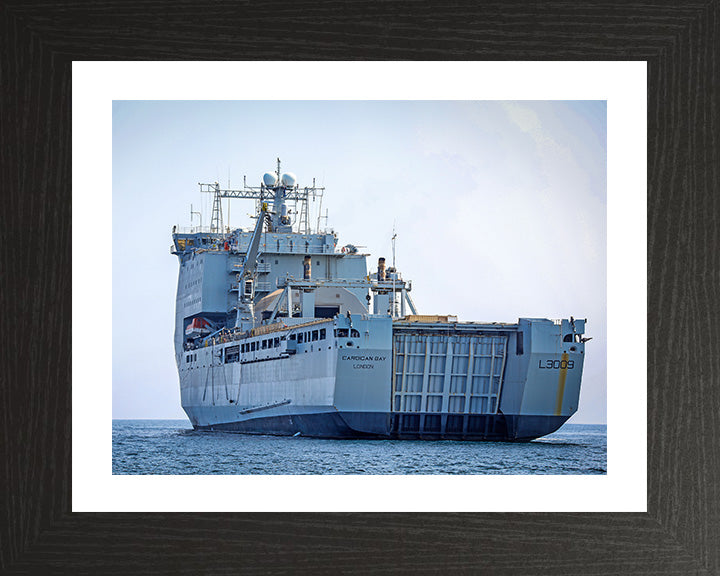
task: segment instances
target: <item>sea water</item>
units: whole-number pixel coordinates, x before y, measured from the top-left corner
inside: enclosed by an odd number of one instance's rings
[[[113,474],[162,475],[189,474],[209,475],[248,474],[370,474],[374,475],[445,474],[479,475],[492,474],[606,474],[606,426],[566,424],[553,434],[525,443],[495,442],[386,440],[340,440],[195,431],[188,420],[113,420],[112,465]]]

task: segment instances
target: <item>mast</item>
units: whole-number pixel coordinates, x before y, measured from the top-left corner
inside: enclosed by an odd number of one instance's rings
[[[214,182],[214,191],[213,206],[211,220],[211,233],[221,233],[223,229],[223,222],[221,200],[219,182]]]
[[[392,317],[395,318],[397,317],[396,301],[395,282],[397,275],[396,261],[395,254],[395,248],[397,235],[395,231],[395,225],[393,228],[392,244],[393,268],[393,274],[392,278],[393,282],[392,295]]]
[[[221,189],[218,183],[209,184],[199,183],[202,192],[214,194],[213,212],[211,223],[211,232],[222,232],[222,219],[221,198],[239,198],[259,200],[258,212],[260,214],[262,203],[272,199],[272,211],[267,211],[270,223],[270,231],[289,233],[293,232],[291,220],[287,208],[287,202],[300,203],[300,217],[298,223],[298,233],[310,233],[308,212],[310,195],[323,197],[324,187],[315,186],[315,179],[312,186],[300,188],[296,183],[295,176],[289,173],[281,174],[281,161],[277,157],[277,169],[275,175],[268,173],[259,186],[248,186],[244,176],[243,181],[243,188],[239,190]]]
[[[191,203],[190,208],[190,217],[191,223],[192,225],[192,221],[193,215],[198,215],[200,222],[200,231],[202,231],[202,216],[201,212],[197,211],[193,211],[193,208]]]

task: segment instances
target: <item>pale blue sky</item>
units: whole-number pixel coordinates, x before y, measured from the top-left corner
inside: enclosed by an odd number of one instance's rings
[[[169,250],[172,225],[190,225],[190,204],[202,213],[206,226],[210,218],[210,195],[199,193],[197,183],[218,181],[224,186],[241,187],[243,174],[255,186],[280,156],[284,171],[295,172],[301,187],[315,182],[326,187],[323,209],[329,211],[328,227],[338,231],[340,245],[350,243],[365,247],[371,266],[380,255],[390,259],[392,229],[397,228],[397,264],[404,277],[413,281],[413,298],[420,313],[457,314],[460,320],[515,322],[518,317],[588,317],[588,342],[580,409],[571,422],[602,423],[606,422],[606,102],[323,101],[221,102],[115,101],[113,108],[113,418],[183,418],[173,351],[174,308],[178,263]],[[234,199],[230,206],[230,225],[249,226],[253,203]]]

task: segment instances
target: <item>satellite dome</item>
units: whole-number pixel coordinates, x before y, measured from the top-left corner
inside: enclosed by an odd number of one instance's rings
[[[276,185],[277,181],[275,174],[271,173],[265,173],[263,177],[263,181],[266,186],[268,187],[272,187]]]
[[[291,188],[295,186],[296,180],[296,176],[292,173],[286,173],[282,175],[282,184],[286,187]]]

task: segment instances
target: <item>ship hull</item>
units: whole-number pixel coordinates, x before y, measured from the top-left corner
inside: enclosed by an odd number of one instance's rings
[[[554,432],[567,420],[568,416],[496,415],[419,414],[411,421],[404,415],[389,413],[357,412],[327,412],[309,413],[305,412],[281,415],[258,417],[232,422],[226,422],[205,426],[194,426],[198,430],[250,434],[290,436],[305,436],[334,439],[369,439],[492,441],[529,441]],[[418,425],[421,418],[427,421],[438,416],[441,425]],[[455,426],[447,427],[448,420],[455,421]]]
[[[395,322],[389,316],[351,315],[264,330],[245,338],[210,341],[207,346],[182,352],[179,359],[182,404],[195,429],[253,434],[298,435],[325,438],[377,438],[411,440],[528,441],[555,432],[577,410],[584,355],[579,343],[566,337],[573,334],[571,326],[546,320],[521,320],[516,324],[443,324]]]

